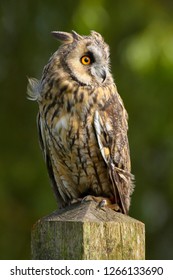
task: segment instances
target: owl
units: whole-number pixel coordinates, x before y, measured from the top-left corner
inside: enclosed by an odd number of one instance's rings
[[[55,31],[52,33],[62,44],[49,60],[47,65],[44,67],[41,80],[29,79],[28,88],[29,99],[38,101],[39,111],[37,120],[38,122],[38,130],[41,147],[47,167],[53,190],[58,203],[59,208],[63,208],[70,204],[78,201],[93,200],[97,202],[100,207],[106,206],[126,214],[128,214],[133,186],[133,176],[131,173],[131,168],[128,139],[127,135],[128,125],[127,121],[128,117],[121,98],[117,91],[117,89],[110,71],[109,52],[109,48],[100,34],[92,30],[89,36],[82,36],[73,31],[71,33]]]

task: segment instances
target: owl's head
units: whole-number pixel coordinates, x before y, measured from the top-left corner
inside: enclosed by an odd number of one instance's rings
[[[83,85],[96,85],[105,84],[111,79],[111,75],[109,71],[109,47],[104,41],[101,35],[95,31],[91,31],[91,34],[88,36],[82,36],[73,31],[71,33],[56,31],[51,32],[57,39],[63,43],[63,44],[56,53],[60,60],[62,65],[71,77],[79,83]]]

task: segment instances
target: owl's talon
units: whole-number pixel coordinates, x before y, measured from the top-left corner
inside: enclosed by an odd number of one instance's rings
[[[95,201],[94,197],[90,195],[89,195],[85,196],[85,197],[81,199],[81,203],[83,203],[89,201]]]
[[[109,199],[104,199],[99,203],[98,208],[104,209],[103,208],[107,207],[117,212],[122,212],[118,204],[111,204]]]
[[[99,203],[98,208],[102,208],[106,206],[107,206],[107,202],[106,199],[104,199],[100,202]]]
[[[76,199],[72,199],[69,204],[71,205],[77,203],[81,202],[83,200],[80,198],[74,198]]]

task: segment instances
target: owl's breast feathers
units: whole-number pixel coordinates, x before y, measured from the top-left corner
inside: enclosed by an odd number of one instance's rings
[[[121,99],[117,92],[116,87],[113,83],[100,87],[95,87],[79,85],[73,80],[67,81],[66,77],[53,75],[51,78],[43,80],[46,75],[42,78],[42,89],[39,101],[39,111],[38,122],[41,146],[44,153],[45,158],[54,190],[60,206],[65,206],[70,200],[90,194],[109,197],[113,203],[117,203],[121,208],[123,213],[128,213],[130,202],[130,196],[133,190],[127,134],[127,114],[125,110]]]

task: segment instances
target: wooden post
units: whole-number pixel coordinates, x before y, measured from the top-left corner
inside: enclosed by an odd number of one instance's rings
[[[141,260],[145,259],[145,224],[130,217],[114,211],[106,207],[102,209],[98,208],[96,203],[90,201],[73,205],[65,209],[53,212],[52,214],[41,219],[35,224],[32,230],[31,246],[32,248],[32,259],[39,259],[90,260]]]

